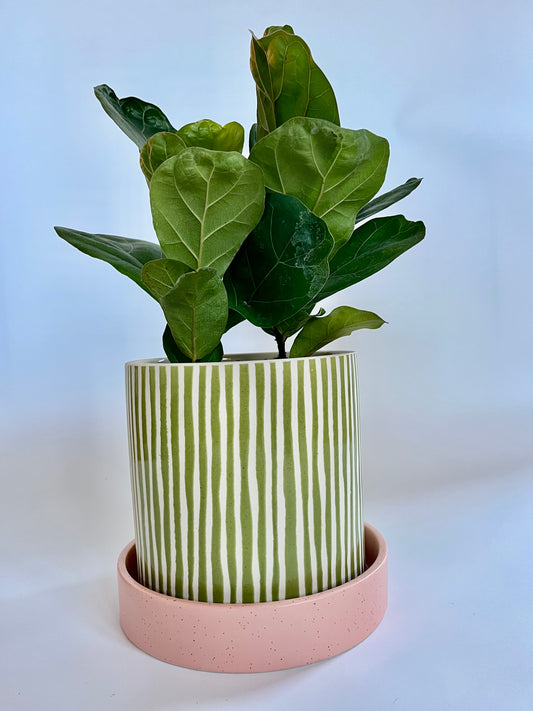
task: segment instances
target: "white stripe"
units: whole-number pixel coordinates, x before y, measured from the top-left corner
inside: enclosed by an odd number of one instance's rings
[[[168,502],[170,525],[170,594],[176,597],[176,535],[175,526],[174,493],[174,476],[172,446],[171,403],[171,369],[170,364],[165,366],[166,378],[166,422],[168,457],[168,478],[169,498]]]
[[[161,415],[160,370],[157,365],[154,369],[155,405],[156,429],[156,456],[155,460],[158,489],[158,504],[160,521],[161,543],[161,562],[163,593],[168,594],[168,583],[166,553],[166,538],[164,522],[165,508],[165,502],[161,456]]]
[[[325,437],[324,424],[325,414],[324,395],[322,381],[322,371],[321,362],[317,360],[317,402],[318,426],[317,430],[318,450],[318,462],[317,462],[319,482],[319,493],[321,512],[321,551],[322,583],[319,591],[327,589],[328,585],[328,562],[327,547],[326,524],[326,490],[327,484],[326,479],[324,453],[325,449],[324,447]]]
[[[313,429],[314,425],[312,399],[311,395],[312,391],[311,364],[311,360],[307,360],[303,365],[304,371],[304,396],[305,418],[305,437],[307,449],[307,466],[309,487],[308,498],[308,509],[310,553],[312,580],[312,587],[311,592],[314,593],[318,591],[317,569],[317,556],[315,544],[314,499],[314,466],[312,453],[313,443]]]
[[[152,450],[152,435],[151,402],[151,397],[149,373],[149,366],[145,366],[145,379],[144,406],[146,422],[146,450],[147,454],[146,458],[148,465],[148,472],[150,499],[150,529],[152,533],[153,576],[150,587],[158,592],[159,589],[159,558],[157,549],[155,515],[154,492],[154,473],[153,469],[154,457]]]
[[[193,431],[193,465],[191,474],[193,481],[193,570],[192,589],[193,599],[198,600],[199,578],[199,552],[200,548],[199,541],[200,513],[201,496],[200,481],[199,452],[199,411],[197,405],[199,401],[199,375],[197,367],[192,367],[191,389],[192,411],[192,421],[190,425]]]
[[[264,435],[265,473],[265,502],[266,534],[265,555],[266,601],[271,601],[273,596],[272,592],[273,578],[274,541],[273,520],[273,511],[272,500],[273,496],[272,487],[272,443],[271,420],[271,386],[270,369],[267,363],[262,364],[264,375],[265,391],[263,417]]]
[[[221,527],[220,546],[220,554],[222,566],[223,580],[223,603],[229,603],[231,599],[231,591],[228,561],[227,536],[226,526],[227,490],[227,414],[225,385],[225,375],[227,366],[223,366],[219,368],[220,378],[220,393],[219,410],[220,432],[220,461],[221,465],[220,482],[220,490],[219,494]]]
[[[284,437],[283,408],[283,396],[284,392],[283,381],[283,369],[274,362],[274,368],[275,380],[278,386],[277,393],[277,411],[276,415],[277,437],[277,500],[276,504],[277,508],[277,541],[279,565],[279,600],[285,599],[286,589],[285,552],[284,544],[285,540],[286,512],[284,492],[284,450],[285,446]]]
[[[342,387],[342,378],[345,362],[345,358],[341,356],[336,360],[337,364],[337,402],[338,406],[337,410],[338,424],[337,430],[339,469],[337,473],[338,481],[340,510],[337,515],[340,519],[340,531],[341,571],[341,583],[346,582],[346,555],[345,532],[346,521],[345,500],[345,486],[346,466],[345,461],[346,451],[345,453],[346,444],[343,440],[342,434],[343,424],[343,406],[346,402],[344,393]]]
[[[354,401],[352,359],[349,355],[346,360],[347,366],[347,388],[346,403],[348,418],[348,435],[349,439],[348,456],[348,476],[347,480],[348,490],[348,512],[349,560],[348,575],[350,580],[356,576],[356,571],[354,568],[354,561],[356,557],[354,535],[354,515],[355,513],[353,504],[355,467],[354,455],[355,451],[354,432]]]
[[[186,476],[185,465],[185,421],[184,406],[185,402],[184,383],[184,368],[178,368],[178,391],[177,395],[178,405],[178,414],[176,426],[173,432],[177,430],[179,443],[178,450],[178,464],[176,475],[179,481],[179,511],[180,531],[181,535],[180,540],[180,544],[183,572],[183,583],[182,596],[185,600],[189,598],[188,537],[188,507],[186,497],[185,480]]]
[[[296,542],[298,569],[298,580],[299,596],[305,595],[305,557],[304,534],[304,524],[302,484],[300,458],[299,433],[298,388],[298,361],[292,361],[290,364],[291,386],[291,427],[293,451],[296,515]]]
[[[329,479],[330,493],[331,541],[331,558],[330,563],[332,588],[337,585],[336,574],[337,542],[336,525],[335,478],[336,480],[335,463],[335,434],[333,426],[333,400],[332,396],[333,384],[331,358],[327,358],[328,391],[328,423],[329,437],[330,459],[330,475]]]
[[[252,551],[252,568],[253,602],[259,602],[261,590],[261,573],[259,563],[259,495],[257,479],[257,454],[256,450],[257,428],[257,399],[255,373],[256,367],[252,364],[248,364],[249,392],[249,401],[248,408],[250,424],[249,437],[248,482],[248,491],[251,505],[252,539],[251,543]]]
[[[212,549],[213,513],[213,490],[211,485],[212,479],[213,440],[211,428],[211,416],[212,402],[211,381],[212,367],[205,367],[206,393],[205,418],[205,423],[206,441],[202,444],[206,449],[207,482],[206,503],[207,507],[206,516],[206,581],[207,602],[213,602],[213,586],[212,567],[211,563]]]
[[[357,506],[357,518],[356,539],[358,547],[360,551],[360,565],[359,572],[363,573],[365,562],[364,539],[364,524],[362,498],[361,458],[360,435],[360,419],[359,396],[357,369],[357,365],[355,356],[353,356],[354,360],[354,382],[356,393],[356,418],[357,466],[356,486]]]
[[[240,420],[240,368],[239,364],[233,364],[233,392],[234,414],[234,436],[233,440],[234,456],[234,508],[236,551],[236,603],[242,603],[242,589],[243,545],[240,513],[241,509],[241,473],[239,428]]]
[[[151,573],[151,554],[149,540],[148,506],[146,488],[147,484],[146,477],[145,461],[146,459],[143,445],[145,437],[142,425],[143,398],[142,383],[142,366],[137,367],[137,389],[139,440],[139,467],[140,481],[142,482],[143,534],[142,533],[144,553],[143,559],[144,577],[144,584],[150,588],[152,584]]]
[[[142,559],[140,535],[140,524],[139,501],[137,478],[137,466],[136,443],[134,420],[133,376],[133,367],[128,365],[127,372],[127,391],[128,395],[127,400],[130,453],[130,466],[132,493],[133,511],[137,564],[139,581],[142,582]]]

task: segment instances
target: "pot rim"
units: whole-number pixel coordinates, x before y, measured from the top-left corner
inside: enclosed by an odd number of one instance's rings
[[[278,358],[278,354],[274,352],[225,354],[222,361],[209,362],[179,363],[170,363],[167,358],[152,358],[131,360],[126,362],[124,366],[161,366],[168,367],[183,366],[187,367],[204,366],[209,366],[213,367],[235,363],[286,363],[296,362],[304,360],[334,358],[338,356],[349,355],[356,355],[354,350],[341,350],[337,351],[331,351],[321,352],[308,356],[282,359]]]

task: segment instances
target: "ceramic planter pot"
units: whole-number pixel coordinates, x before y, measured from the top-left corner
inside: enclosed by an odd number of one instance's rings
[[[258,603],[298,598],[334,588],[354,579],[364,571],[364,532],[360,479],[356,364],[354,353],[339,352],[305,358],[280,360],[262,356],[238,356],[219,363],[173,364],[158,359],[129,362],[126,366],[127,406],[138,581],[146,588],[183,600],[220,603]]]

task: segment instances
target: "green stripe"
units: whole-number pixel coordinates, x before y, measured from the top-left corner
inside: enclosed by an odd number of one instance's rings
[[[146,368],[147,381],[149,386],[149,392],[146,398],[147,410],[151,431],[149,465],[151,473],[151,489],[154,512],[155,537],[156,549],[154,570],[156,586],[156,590],[163,591],[163,581],[160,552],[162,548],[161,527],[161,517],[159,497],[157,469],[156,455],[158,444],[158,435],[156,421],[157,415],[155,409],[156,396],[155,379],[155,372],[153,368]]]
[[[194,543],[196,532],[196,525],[194,519],[194,475],[196,454],[194,445],[193,430],[195,423],[193,419],[192,368],[184,368],[184,421],[186,429],[185,444],[185,453],[184,472],[180,475],[185,478],[185,489],[187,505],[187,510],[188,544],[187,548],[188,574],[188,593],[189,599],[194,599],[193,586],[194,558]]]
[[[316,360],[310,360],[311,389],[312,413],[312,432],[311,436],[312,448],[312,469],[314,500],[313,499],[314,522],[314,544],[316,553],[317,567],[317,580],[318,590],[321,590],[323,572],[322,549],[322,529],[323,525],[321,507],[320,478],[318,465],[319,459],[319,448],[321,445],[318,439],[318,399],[317,386],[319,375],[319,371]]]
[[[299,597],[298,563],[297,550],[297,537],[296,532],[297,522],[295,476],[295,467],[292,437],[292,388],[290,367],[284,368],[283,379],[284,394],[283,401],[283,417],[285,437],[284,463],[283,474],[283,484],[286,508],[285,549],[286,598]]]
[[[344,499],[341,503],[344,510],[344,531],[341,532],[343,537],[344,547],[345,582],[350,579],[349,561],[350,549],[350,541],[349,537],[350,523],[349,498],[349,480],[351,472],[349,458],[349,429],[348,410],[350,405],[346,398],[347,379],[346,375],[347,357],[345,356],[339,359],[341,390],[340,388],[341,406],[342,432],[342,451],[341,455],[342,467],[342,475],[344,483]]]
[[[248,468],[250,445],[250,382],[248,364],[239,365],[240,412],[239,429],[241,475],[241,491],[240,514],[242,537],[243,583],[242,602],[254,602],[253,563],[253,528],[252,505],[250,495],[249,477],[257,475],[255,471],[249,472]]]
[[[311,495],[310,488],[310,478],[308,468],[308,458],[306,428],[305,387],[304,374],[305,361],[299,361],[297,369],[297,381],[298,385],[297,406],[299,450],[300,457],[299,458],[302,502],[303,513],[304,559],[304,568],[305,594],[311,594],[313,591],[313,580],[311,560],[311,547],[313,543],[311,536],[309,514],[309,503]]]
[[[267,597],[266,578],[267,563],[266,556],[267,534],[267,495],[271,494],[266,489],[266,459],[264,429],[263,425],[265,394],[265,365],[259,363],[255,370],[256,402],[256,410],[255,415],[257,424],[256,441],[256,471],[259,503],[258,522],[258,543],[259,565],[261,573],[260,586],[260,600],[265,601]]]
[[[338,585],[342,583],[341,568],[342,561],[341,544],[341,539],[342,535],[340,514],[342,502],[341,503],[340,487],[341,465],[342,459],[341,455],[342,441],[338,412],[339,396],[339,368],[337,359],[331,359],[332,373],[333,431],[335,433],[334,460],[335,482],[336,541],[336,548],[335,563],[336,579],[334,584]]]
[[[228,444],[227,449],[227,488],[226,521],[227,550],[230,586],[231,590],[230,602],[236,602],[236,584],[237,580],[235,514],[234,497],[235,459],[233,448],[234,444],[234,434],[235,428],[233,394],[233,366],[229,365],[225,367],[225,403],[227,414],[227,440]]]
[[[211,407],[206,390],[206,367],[199,366],[196,371],[199,379],[198,398],[197,406],[198,412],[199,448],[198,456],[200,487],[199,543],[198,564],[199,568],[198,599],[207,600],[207,568],[208,564],[206,547],[207,539],[207,504],[209,493],[208,489],[210,485],[210,473],[207,468],[207,457],[206,446],[211,445],[208,441],[207,422],[207,410]]]
[[[277,457],[276,455],[278,446],[277,427],[277,412],[279,393],[278,391],[279,387],[277,376],[277,369],[275,363],[270,363],[271,393],[271,435],[272,457],[272,490],[270,494],[272,505],[273,549],[272,600],[280,599],[280,568],[279,547],[284,543],[278,539],[277,531],[278,523],[277,500],[277,491],[279,474],[277,466]]]
[[[184,474],[178,470],[179,462],[180,450],[179,427],[184,426],[180,419],[179,412],[179,403],[182,396],[179,385],[178,374],[178,370],[170,368],[170,404],[171,408],[170,412],[171,426],[170,434],[171,440],[172,465],[174,472],[172,484],[174,509],[174,521],[176,548],[176,595],[179,597],[186,597],[188,593],[184,588],[185,574],[182,556],[186,541],[182,541],[181,532],[181,507],[180,478]]]
[[[213,447],[213,454],[210,474],[213,500],[213,509],[211,539],[211,562],[213,586],[213,602],[224,602],[223,571],[220,548],[223,534],[222,523],[223,514],[220,507],[220,493],[222,468],[221,455],[221,431],[219,415],[220,397],[220,372],[218,368],[212,368],[211,395],[211,431]]]
[[[159,372],[160,410],[158,414],[160,420],[161,444],[161,473],[163,484],[163,515],[164,537],[164,546],[166,562],[167,590],[162,592],[170,592],[171,588],[171,574],[170,563],[171,559],[170,538],[170,517],[169,494],[169,482],[170,480],[168,462],[169,457],[168,444],[168,437],[166,417],[167,403],[167,368],[160,368]]]
[[[153,557],[154,545],[153,530],[150,524],[151,516],[151,488],[149,479],[148,464],[148,454],[147,449],[148,445],[146,407],[145,396],[146,390],[145,386],[146,380],[146,368],[140,367],[140,391],[139,395],[141,407],[141,429],[142,447],[141,452],[143,471],[143,488],[146,499],[146,509],[145,513],[147,521],[147,530],[145,533],[145,539],[149,553],[149,557],[146,562],[148,579],[150,586],[154,586],[154,576]]]
[[[329,399],[331,396],[328,384],[327,367],[327,362],[324,358],[321,362],[321,369],[323,393],[323,441],[324,463],[326,486],[326,512],[324,524],[326,528],[326,540],[327,560],[322,563],[327,566],[327,572],[328,588],[333,587],[334,583],[331,573],[332,542],[331,525],[332,527],[331,512],[331,481],[333,474],[331,471],[331,455],[329,439],[329,434],[330,428],[328,407]]]

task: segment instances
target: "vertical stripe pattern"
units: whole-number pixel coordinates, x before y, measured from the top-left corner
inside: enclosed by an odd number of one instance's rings
[[[175,364],[155,360],[137,361],[126,364],[127,414],[135,536],[140,583],[166,595],[208,602],[257,602],[286,599],[315,593],[349,581],[364,571],[364,553],[360,463],[358,396],[355,353],[338,353],[291,360],[229,360],[221,363]]]

